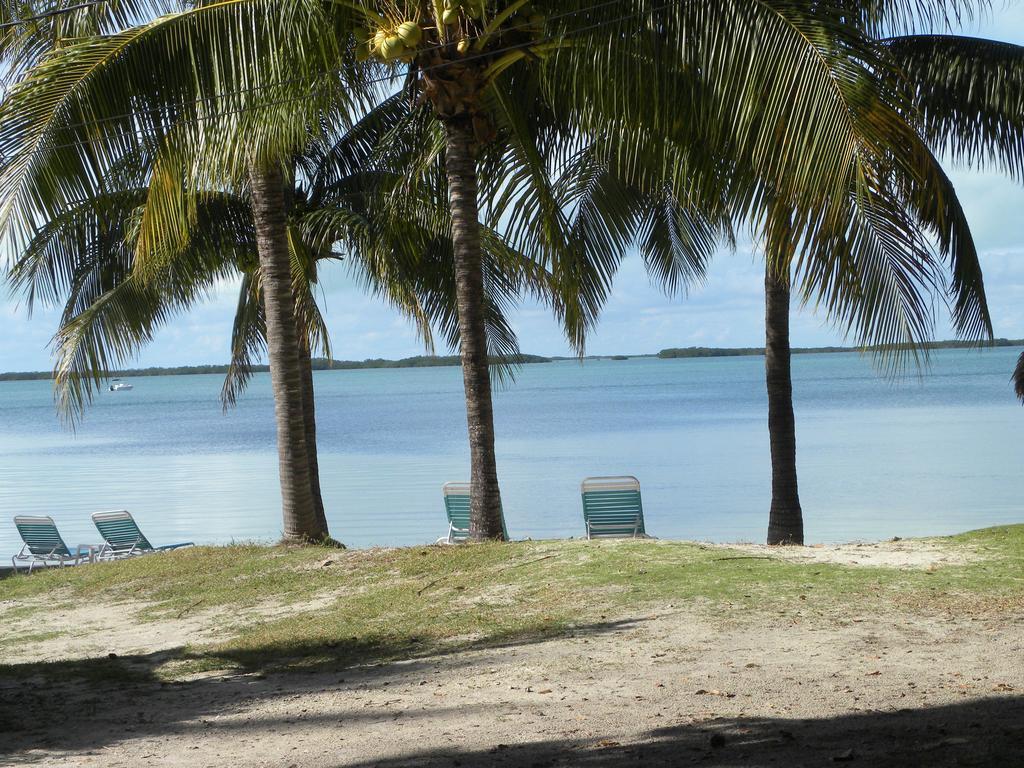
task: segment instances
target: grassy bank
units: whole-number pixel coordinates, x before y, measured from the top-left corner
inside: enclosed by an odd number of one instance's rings
[[[511,642],[527,642],[557,634],[590,630],[647,611],[693,610],[717,622],[744,622],[768,615],[800,621],[820,617],[840,623],[870,611],[985,613],[1024,605],[1024,526],[1011,526],[920,542],[955,555],[956,564],[935,568],[903,569],[787,561],[736,550],[667,541],[553,541],[356,551],[254,546],[208,547],[0,581],[0,655],[20,661],[0,667],[0,677],[36,674],[177,678],[206,670],[258,672],[283,668],[335,668]],[[104,643],[104,624],[139,625],[155,638],[150,649],[110,658]],[[78,649],[54,654],[55,643],[75,635]],[[159,640],[188,621],[180,642]],[[82,633],[95,635],[95,642],[82,644]],[[63,611],[65,623],[51,619]]]

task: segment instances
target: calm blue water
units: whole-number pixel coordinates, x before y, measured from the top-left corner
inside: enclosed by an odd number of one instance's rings
[[[769,469],[762,357],[710,359],[570,362],[525,366],[514,383],[496,394],[499,465],[509,529],[514,538],[568,537],[582,534],[578,482],[586,475],[634,473],[642,482],[648,530],[659,537],[761,541],[769,502]],[[220,376],[135,378],[133,392],[102,393],[75,435],[62,430],[54,414],[50,382],[0,382],[0,556],[21,546],[10,518],[19,513],[51,514],[71,545],[96,541],[88,514],[103,509],[130,509],[154,543],[272,540],[281,532],[269,378],[261,374],[236,409],[223,415],[218,400]],[[1008,378],[1020,349],[935,352],[930,373],[894,384],[876,376],[869,361],[853,353],[794,357],[801,490],[809,541],[940,534],[1000,523],[1024,522],[1024,410],[1014,399]],[[395,545],[430,541],[446,532],[440,485],[469,478],[460,370],[456,368],[317,372],[321,478],[332,534],[352,546]]]

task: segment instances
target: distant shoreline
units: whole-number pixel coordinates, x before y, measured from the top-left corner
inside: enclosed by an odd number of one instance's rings
[[[461,359],[457,356],[428,356],[424,355],[392,360],[376,358],[359,361],[331,360],[324,358],[314,358],[312,364],[313,370],[347,370],[393,368],[413,368],[458,366]],[[152,376],[223,374],[228,373],[229,365],[198,365],[196,366],[162,367],[153,367],[141,369],[127,369],[108,372],[108,378],[122,378]],[[0,373],[0,381],[35,380],[53,379],[52,372],[16,372]],[[552,363],[552,358],[526,354],[520,354],[511,362],[516,364]],[[253,366],[253,372],[268,372],[270,367],[266,365]]]
[[[313,370],[345,370],[434,367],[452,367],[461,364],[458,356],[429,356],[423,355],[394,360],[378,358],[359,361],[313,359]],[[589,355],[584,360],[626,360],[636,358],[677,359],[752,356],[763,356],[764,348],[757,347],[737,348],[687,347],[662,349],[658,354],[606,355]],[[198,366],[157,367],[111,371],[108,378],[122,378],[152,376],[227,374],[228,365],[196,365]],[[1024,339],[997,339],[989,343],[979,344],[953,340],[931,342],[925,345],[927,350],[1013,347],[1024,346]],[[821,354],[884,351],[882,346],[856,347],[828,346],[824,347],[792,348],[792,354]],[[47,380],[54,376],[48,371],[0,373],[0,381]],[[513,362],[517,364],[536,364],[579,359],[571,356],[547,357],[522,353]],[[254,372],[267,372],[270,368],[265,365],[254,366]]]
[[[764,347],[740,348],[723,348],[689,347],[687,348],[669,348],[660,351],[656,356],[661,359],[693,358],[699,357],[764,356]],[[1004,339],[1000,338],[990,342],[976,343],[954,340],[929,342],[921,346],[928,350],[953,349],[977,349],[1024,346],[1024,339]],[[825,354],[851,352],[879,352],[901,348],[909,351],[909,346],[895,347],[891,345],[872,345],[864,347],[845,347],[839,346],[792,348],[792,354]]]

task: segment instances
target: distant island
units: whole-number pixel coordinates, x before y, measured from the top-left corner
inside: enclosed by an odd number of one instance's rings
[[[314,358],[312,364],[313,370],[339,370],[393,368],[412,368],[458,366],[461,362],[459,356],[434,356],[422,355],[395,360],[381,359],[368,359],[361,361],[330,360],[325,358]],[[109,372],[109,378],[212,374],[226,374],[229,368],[227,365],[198,365],[196,366],[164,367],[119,370]],[[0,381],[31,380],[43,380],[52,378],[52,372],[38,372],[0,372]],[[521,354],[510,360],[504,361],[516,364],[552,363],[552,358],[526,354]],[[269,372],[269,365],[260,365],[253,368],[255,372]]]
[[[656,356],[661,359],[746,356],[764,355],[764,347],[735,348],[688,347],[663,349]],[[954,340],[930,342],[921,346],[929,350],[948,349],[1008,347],[1024,346],[1024,339],[996,339],[990,342],[976,343]],[[792,354],[822,354],[848,352],[874,352],[891,350],[895,347],[884,345],[874,345],[865,347],[847,347],[837,346],[798,348],[792,348]],[[902,349],[911,349],[905,345]]]
[[[358,361],[315,358],[312,363],[314,370],[340,370],[396,368],[448,367],[461,365],[459,356],[434,356],[422,355],[393,360],[377,358]],[[654,358],[665,359],[758,356],[764,354],[764,347],[735,348],[688,347],[663,349],[656,354],[614,355],[587,355],[582,360],[601,360],[622,361],[637,358]],[[226,374],[228,365],[196,365],[198,366],[156,367],[110,371],[108,378],[211,374]],[[982,344],[951,340],[926,343],[924,347],[929,350],[1004,347],[1024,347],[1024,339],[998,339]],[[792,354],[820,354],[885,350],[884,346],[854,347],[829,346],[825,347],[793,348]],[[519,365],[581,360],[577,357],[565,356],[547,357],[521,353],[509,362]],[[0,373],[0,381],[35,380],[52,379],[52,371]],[[269,372],[267,364],[253,367],[255,372]]]

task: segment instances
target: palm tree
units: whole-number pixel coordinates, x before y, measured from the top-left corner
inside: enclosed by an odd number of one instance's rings
[[[48,304],[64,302],[64,313],[57,337],[57,389],[62,412],[78,413],[112,363],[121,365],[164,323],[202,298],[215,281],[240,272],[243,276],[232,339],[232,361],[222,394],[226,406],[234,402],[266,348],[266,313],[252,208],[247,191],[205,191],[192,202],[193,218],[184,224],[190,231],[173,259],[144,282],[137,277],[135,242],[147,201],[146,168],[125,164],[110,182],[121,188],[80,203],[38,231],[12,268],[12,283],[25,293],[29,309],[38,301]],[[375,172],[368,161],[379,137],[409,118],[401,98],[392,97],[340,137],[312,144],[299,162],[301,168],[288,202],[288,244],[303,389],[304,439],[313,470],[309,480],[322,539],[327,533],[317,474],[311,350],[318,349],[329,355],[327,332],[313,297],[318,262],[345,257],[363,283],[416,321],[427,344],[432,347],[432,324],[440,328],[450,343],[457,343],[453,287],[446,278],[451,266],[451,238],[444,232],[427,231],[419,222],[384,221],[368,207]],[[484,295],[489,333],[502,357],[511,358],[519,351],[515,337],[499,307],[534,277],[524,260],[487,231],[485,257],[491,279]]]
[[[96,67],[95,53],[106,45],[124,53],[118,60],[131,79],[117,85],[125,99],[120,124],[111,123],[112,133],[122,136],[94,154],[101,141],[87,148],[73,128],[56,140],[55,113],[36,112],[37,124],[21,123],[27,145],[51,158],[64,153],[63,181],[52,171],[40,174],[40,185],[58,193],[35,198],[16,183],[5,186],[5,220],[15,222],[12,232],[15,246],[26,243],[41,220],[52,219],[81,201],[103,194],[125,156],[148,154],[150,173],[145,211],[140,220],[136,247],[156,265],[135,261],[143,283],[165,257],[174,256],[190,211],[183,207],[181,165],[190,147],[209,143],[210,135],[185,129],[172,107],[197,92],[214,93],[216,88],[197,89],[194,84],[233,82],[237,89],[277,82],[300,73],[302,57],[289,55],[290,45],[317,36],[309,32],[287,41],[275,35],[279,30],[258,23],[264,4],[256,3],[241,11],[253,24],[244,29],[221,23],[225,37],[212,30],[225,14],[223,6],[203,6],[152,21],[111,36],[89,38],[79,46],[62,47],[35,66],[13,91],[31,91],[34,74],[59,60],[61,87],[76,90]],[[303,370],[299,350],[286,223],[285,159],[315,117],[324,114],[321,101],[312,97],[290,111],[277,109],[272,119],[244,110],[236,126],[249,140],[233,149],[221,145],[209,188],[217,189],[229,180],[247,179],[261,279],[262,301],[275,402],[285,539],[297,540],[321,539],[328,533],[315,503],[304,408]],[[161,32],[166,36],[155,45],[172,41],[185,28],[209,45],[205,56],[183,56],[165,47],[170,67],[154,78],[150,45]],[[261,50],[267,54],[259,71],[232,71],[232,64],[219,57],[218,46],[233,39],[248,51]],[[81,124],[93,116],[85,99],[57,106],[57,116]],[[349,104],[337,77],[324,83],[332,93],[329,103],[341,111]],[[318,40],[322,68],[340,60]],[[211,106],[208,102],[194,102],[193,118]],[[141,2],[140,13],[153,7]]]
[[[373,78],[404,76],[408,92],[431,117],[444,172],[423,184],[449,199],[474,482],[472,530],[477,538],[500,536],[500,512],[480,288],[480,219],[500,225],[510,244],[549,270],[558,292],[555,307],[577,349],[595,320],[625,246],[636,236],[670,259],[658,269],[677,275],[698,274],[724,202],[736,221],[760,212],[766,188],[794,211],[794,240],[813,240],[817,222],[831,223],[823,243],[838,238],[853,196],[861,202],[859,224],[880,212],[870,206],[879,183],[864,155],[904,140],[881,98],[858,97],[875,50],[847,0],[800,5],[780,0],[724,0],[714,5],[524,1],[480,3],[400,2],[319,3],[312,0],[282,8],[268,0],[232,0],[194,8],[111,36],[68,45],[38,67],[14,90],[0,114],[2,221],[15,236],[82,195],[141,134],[165,159],[156,167],[139,244],[173,239],[177,187],[213,188],[254,175],[259,195],[277,205],[283,197],[286,162],[322,126],[344,118],[352,99],[374,93]],[[809,276],[821,286],[827,302],[843,303],[856,281],[834,280],[826,262]],[[283,279],[283,238],[267,231],[260,258],[275,281]],[[905,0],[856,3],[878,24],[907,8]],[[635,187],[669,203],[668,214],[638,211],[630,202]],[[293,375],[279,391],[285,413],[300,411]],[[948,213],[944,206],[914,201],[933,221]],[[669,219],[668,236],[642,227],[656,219]],[[977,285],[962,284],[968,305],[977,311]],[[893,226],[897,240],[912,228],[898,219]],[[946,3],[918,0],[924,12]],[[268,322],[269,335],[292,334]],[[593,166],[601,170],[585,178],[578,171]],[[657,185],[642,177],[658,168]],[[281,445],[298,443],[285,432]],[[920,169],[899,167],[906,177]]]
[[[945,150],[954,162],[977,168],[997,168],[1018,182],[1024,179],[1024,47],[1003,42],[955,35],[910,35],[885,40],[886,52],[893,62],[904,71],[918,107],[917,117],[931,144]],[[1022,354],[1012,375],[1016,394],[1024,403],[1024,358]]]
[[[765,368],[768,403],[768,427],[772,474],[771,493],[767,540],[769,544],[804,544],[803,516],[799,498],[796,458],[796,436],[791,367],[791,349],[789,331],[791,289],[789,271],[781,272],[768,258],[765,269]]]
[[[630,91],[617,95],[625,113],[646,108],[656,116],[645,125],[658,134],[653,157],[629,147],[608,151],[613,158],[630,157],[625,173],[690,173],[699,179],[702,205],[721,197],[733,221],[749,220],[763,233],[766,249],[766,374],[773,475],[768,543],[803,543],[803,524],[798,491],[788,321],[793,283],[804,302],[813,302],[864,343],[884,344],[883,363],[897,370],[932,333],[931,297],[946,293],[943,262],[949,263],[956,329],[967,338],[991,337],[980,267],[967,223],[950,182],[933,156],[931,137],[916,115],[917,103],[907,95],[908,80],[883,52],[895,40],[877,41],[880,31],[951,20],[948,15],[970,12],[970,4],[934,2],[909,3],[867,2],[847,7],[843,25],[830,26],[826,4],[819,6],[821,19],[810,23],[791,7],[761,10],[777,19],[741,11],[739,2],[693,10],[705,24],[728,22],[735,42],[752,62],[772,51],[785,51],[780,66],[788,66],[790,88],[780,89],[776,80],[759,80],[753,69],[737,80],[711,56],[721,51],[692,45],[687,70],[723,74],[706,103],[699,89],[685,103],[689,114],[657,118],[657,93],[681,91],[672,87],[675,70],[651,70],[639,104],[631,107]],[[736,144],[736,134],[718,130],[714,118],[719,114],[735,115],[740,134],[778,125],[793,133],[776,152],[766,143],[745,148]],[[784,99],[798,115],[816,111],[814,120],[782,122],[760,111],[751,112],[743,99],[749,91],[762,92],[769,111]],[[679,158],[693,162],[696,153],[663,152],[666,143],[703,143],[705,157],[718,164],[695,174]],[[825,165],[809,170],[794,153],[815,154],[823,142],[834,148]],[[717,129],[704,135],[689,133],[692,123]],[[772,31],[773,46],[765,47],[765,29]],[[702,270],[693,268],[688,277],[701,278]],[[938,244],[934,254],[927,245],[931,239]],[[789,170],[775,165],[792,161]]]
[[[932,296],[945,294],[944,261],[953,275],[948,289],[955,302],[954,318],[958,331],[968,339],[992,336],[980,268],[970,232],[953,188],[932,153],[929,134],[919,122],[902,73],[885,55],[877,36],[881,30],[943,19],[948,6],[963,12],[970,5],[936,2],[907,4],[880,2],[848,4],[842,25],[829,25],[827,4],[820,4],[816,20],[802,19],[792,6],[740,12],[742,3],[724,3],[692,10],[704,23],[729,24],[733,42],[752,61],[782,51],[778,67],[786,67],[787,78],[760,80],[754,69],[736,76],[715,57],[721,50],[691,45],[686,70],[708,72],[710,83],[688,96],[686,116],[673,111],[658,119],[656,95],[673,91],[674,70],[651,70],[639,104],[631,105],[630,92],[618,95],[625,114],[646,108],[656,116],[645,124],[658,134],[648,157],[632,148],[610,150],[611,157],[631,157],[626,173],[690,174],[699,179],[701,203],[721,197],[733,222],[749,221],[764,235],[766,263],[766,369],[773,476],[768,543],[803,543],[803,523],[798,491],[788,323],[792,286],[797,285],[803,302],[813,302],[861,342],[887,345],[883,362],[897,369],[933,331]],[[697,152],[664,152],[667,143],[702,144],[713,165],[696,173],[680,162],[680,154],[692,163]],[[781,146],[767,142],[743,146],[744,134],[775,128],[792,133]],[[720,114],[735,116],[737,131],[721,130],[714,119]],[[816,168],[803,163],[824,145],[832,149]],[[763,94],[760,109],[752,111],[744,98],[751,91]],[[776,117],[777,99],[791,106],[788,123]],[[692,124],[714,130],[693,134]]]
[[[881,50],[887,72],[901,95],[902,114],[932,153],[946,152],[956,161],[979,168],[994,165],[1020,180],[1024,166],[1024,48],[1002,42],[944,34],[906,34],[881,40]],[[768,543],[802,543],[802,517],[796,483],[795,445],[788,352],[788,294],[778,289],[785,281],[785,277],[766,283],[767,343],[766,347],[773,474],[773,491]],[[961,333],[970,339],[991,338],[991,328],[965,320],[969,312],[961,300],[953,306],[954,319]],[[975,258],[953,263],[952,284],[956,295],[958,286],[966,282],[981,285],[980,268]],[[1024,401],[1024,359],[1022,355],[1014,375],[1017,394]],[[958,205],[952,209],[961,218]]]
[[[236,0],[168,16],[112,36],[68,45],[33,69],[5,104],[6,147],[9,151],[2,187],[7,194],[3,218],[16,238],[31,232],[35,223],[96,192],[93,180],[107,177],[112,162],[143,135],[160,158],[154,162],[145,214],[140,221],[137,247],[149,263],[174,254],[181,216],[191,215],[178,193],[181,186],[216,188],[230,181],[247,181],[253,208],[278,421],[286,533],[298,537],[314,529],[307,453],[301,449],[304,417],[297,329],[287,282],[287,243],[283,228],[286,184],[282,158],[290,157],[311,127],[338,120],[347,101],[353,76],[340,77],[335,65],[347,63],[351,50],[335,30],[353,30],[352,12],[310,3],[270,24],[248,22],[274,12],[266,2]],[[474,536],[501,537],[500,500],[497,483],[488,363],[487,311],[477,196],[477,156],[489,127],[480,93],[527,52],[524,44],[503,58],[500,45],[532,41],[520,19],[507,36],[496,29],[525,5],[517,1],[484,25],[477,12],[458,13],[459,24],[436,23],[431,43],[413,63],[417,84],[444,134],[456,288],[474,480]],[[522,165],[541,177],[554,149],[537,158],[538,146],[505,141],[504,150],[518,153]],[[184,59],[175,48],[182,35],[191,35],[200,54]],[[488,40],[495,54],[467,56],[468,33],[472,32],[479,50]],[[237,64],[226,52],[266,63],[252,71]],[[514,139],[535,140],[528,125],[511,125]],[[162,54],[170,63],[154,83],[152,61]],[[441,16],[438,5],[410,9],[424,19]],[[508,122],[522,118],[511,105],[496,105]],[[358,18],[386,20],[368,7]],[[280,108],[282,92],[300,105]],[[76,178],[69,186],[56,179],[69,173]],[[463,67],[456,78],[440,67]],[[562,236],[562,232],[546,232],[545,241]],[[364,69],[378,73],[383,67],[370,63]],[[186,125],[184,115],[204,125]],[[98,115],[106,123],[94,132]],[[135,265],[143,274],[154,266]]]
[[[607,292],[609,276],[626,244],[637,236],[641,224],[626,192],[645,187],[641,173],[633,173],[622,157],[643,154],[642,131],[653,124],[661,138],[673,137],[712,191],[681,184],[677,174],[656,192],[687,213],[703,240],[719,223],[721,165],[708,149],[717,145],[737,160],[732,168],[750,168],[749,185],[729,192],[750,202],[758,184],[772,183],[795,202],[820,213],[822,196],[834,196],[836,178],[843,196],[851,165],[840,143],[818,142],[829,162],[797,190],[795,169],[777,164],[764,145],[779,146],[774,117],[797,133],[820,135],[821,124],[812,119],[825,89],[835,89],[834,68],[810,84],[813,89],[790,111],[784,101],[767,99],[773,108],[753,114],[750,81],[761,77],[792,102],[791,76],[816,67],[799,58],[841,40],[853,49],[844,18],[849,9],[818,4],[804,11],[768,7],[772,3],[726,2],[717,11],[702,4],[672,4],[669,8],[610,3],[606,16],[600,4],[501,3],[489,14],[487,3],[367,3],[371,27],[363,36],[363,55],[388,61],[409,60],[408,80],[443,128],[445,159],[455,249],[463,366],[473,470],[471,534],[474,538],[501,538],[500,498],[494,454],[493,419],[483,331],[476,299],[481,289],[478,225],[480,219],[478,171],[482,153],[496,151],[519,162],[499,163],[501,189],[492,215],[509,217],[518,248],[550,261],[559,282],[566,326],[579,347]],[[596,161],[601,187],[577,193],[582,227],[564,226],[558,198],[544,172],[554,164],[583,156]],[[706,248],[674,242],[668,274],[700,274]],[[693,125],[681,131],[674,113],[665,127],[663,115],[681,92],[698,105]],[[620,153],[590,158],[592,143],[612,128]],[[790,135],[784,137],[791,145],[778,155],[807,177],[807,158],[796,158]],[[584,30],[613,23],[612,13],[627,22],[592,39]],[[735,110],[722,107],[723,95],[742,94]],[[836,164],[832,154],[847,164],[833,180],[826,172]],[[809,36],[799,25],[807,24],[822,40],[800,45]],[[779,76],[777,39],[783,41],[784,77]],[[843,118],[832,104],[826,124]],[[738,22],[748,24],[736,46]],[[581,248],[572,236],[591,240]],[[688,61],[696,48],[702,61]]]

